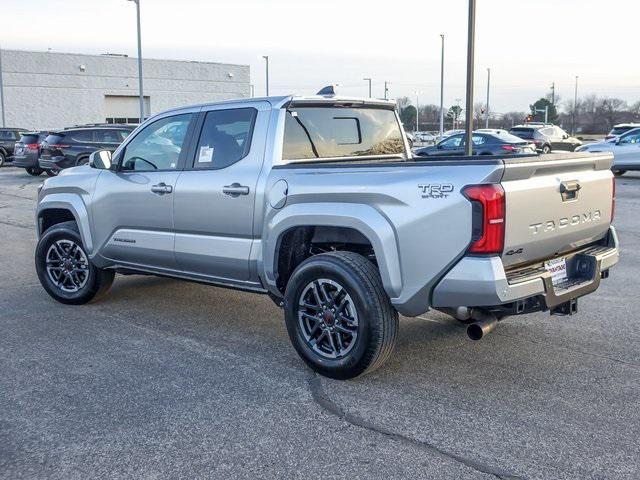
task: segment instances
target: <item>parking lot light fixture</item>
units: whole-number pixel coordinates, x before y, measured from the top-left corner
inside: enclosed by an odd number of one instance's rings
[[[4,95],[3,87],[2,64],[2,50],[0,47],[0,103],[1,117],[2,127],[5,127],[5,114]]]
[[[268,98],[269,94],[269,56],[264,54],[263,58],[265,61],[265,65],[266,71],[265,69],[266,79],[266,95]]]
[[[142,61],[141,34],[140,6],[140,0],[127,0],[136,3],[137,21],[137,38],[138,60],[139,91],[140,115],[140,123],[143,123],[145,116],[144,107],[143,84]]]
[[[576,131],[577,104],[578,84],[579,75],[578,77],[576,74],[575,79],[574,100],[573,108],[572,129],[572,135],[575,135]]]
[[[489,108],[490,100],[490,89],[491,73],[491,69],[487,67],[487,93],[486,97],[485,118],[485,128],[489,129],[489,118],[490,112]]]
[[[364,78],[363,80],[367,81],[368,83],[368,95],[370,99],[372,96],[372,79],[370,78]]]

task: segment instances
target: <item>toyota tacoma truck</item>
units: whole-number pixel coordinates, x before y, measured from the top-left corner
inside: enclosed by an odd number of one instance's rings
[[[398,332],[399,314],[414,317],[436,308],[468,324],[467,332],[472,339],[479,339],[506,317],[541,311],[562,315],[576,314],[578,297],[594,292],[619,259],[617,233],[612,225],[615,203],[611,153],[429,158],[413,157],[392,101],[346,98],[330,94],[305,97],[291,96],[221,102],[176,109],[156,115],[139,126],[115,152],[95,151],[88,165],[71,168],[45,181],[38,194],[36,269],[43,287],[57,302],[80,305],[102,296],[117,274],[152,274],[266,294],[282,307],[290,340],[298,354],[315,371],[333,378],[351,378],[381,366],[392,353]]]

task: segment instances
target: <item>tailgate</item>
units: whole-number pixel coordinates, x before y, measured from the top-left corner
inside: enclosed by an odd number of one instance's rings
[[[602,238],[607,232],[611,222],[613,189],[613,176],[610,169],[613,157],[610,153],[573,153],[569,154],[554,154],[536,157],[505,159],[505,171],[501,182],[505,192],[506,205],[505,222],[505,240],[502,258],[506,267],[543,260],[573,250]]]

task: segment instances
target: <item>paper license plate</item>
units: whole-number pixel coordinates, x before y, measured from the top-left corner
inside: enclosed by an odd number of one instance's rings
[[[550,272],[552,276],[552,281],[553,285],[556,285],[567,279],[567,272],[566,261],[563,257],[545,262],[545,266],[546,270]]]

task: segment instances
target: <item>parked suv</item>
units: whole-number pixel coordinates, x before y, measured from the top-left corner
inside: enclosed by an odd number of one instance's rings
[[[135,129],[134,125],[100,125],[85,127],[76,127],[50,133],[43,141],[39,161],[39,167],[54,175],[63,169],[88,163],[90,154],[95,151],[104,149],[114,151],[131,132]]]
[[[532,141],[536,145],[536,150],[542,153],[548,153],[552,150],[573,151],[583,144],[579,139],[572,137],[560,127],[550,124],[526,124],[513,127],[508,132],[525,140]]]
[[[16,128],[0,128],[0,168],[8,161],[11,161],[13,155],[16,142],[20,139],[22,132],[27,131],[26,129]]]
[[[59,302],[79,305],[106,294],[116,272],[154,274],[267,294],[283,309],[287,330],[295,349],[311,368],[330,377],[347,379],[377,368],[391,355],[398,331],[399,314],[417,316],[434,307],[470,324],[467,333],[477,341],[508,316],[548,310],[561,316],[577,312],[577,299],[596,290],[618,260],[618,238],[612,226],[615,184],[610,170],[612,154],[569,154],[571,161],[559,162],[555,155],[473,157],[458,161],[423,159],[412,156],[393,101],[326,96],[237,100],[170,110],[147,120],[115,151],[94,151],[89,167],[71,168],[45,181],[38,193],[36,271],[45,291]]]
[[[39,175],[44,171],[39,166],[39,156],[41,148],[41,142],[45,139],[49,132],[28,132],[23,134],[15,145],[13,160],[13,166],[17,167],[24,168],[28,174],[35,176]]]

